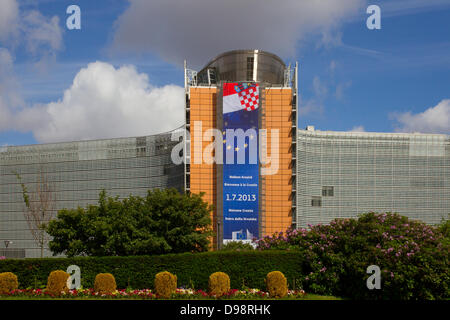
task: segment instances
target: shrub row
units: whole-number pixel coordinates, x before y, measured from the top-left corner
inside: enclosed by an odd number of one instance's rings
[[[12,272],[20,279],[19,284],[20,289],[33,288],[44,288],[50,273],[55,270],[66,270],[69,265],[79,265],[81,272],[81,285],[85,288],[93,288],[96,274],[103,273],[110,273],[114,275],[118,288],[125,288],[129,287],[136,289],[155,288],[154,281],[156,274],[162,270],[166,270],[177,276],[178,287],[208,290],[210,280],[204,276],[219,271],[227,273],[230,277],[230,287],[239,289],[244,287],[257,288],[266,288],[264,281],[268,273],[274,270],[278,270],[284,274],[291,289],[298,289],[295,283],[302,275],[303,256],[298,252],[269,250],[271,251],[242,251],[238,252],[228,251],[221,251],[215,252],[174,254],[155,256],[109,257],[46,258],[42,259],[11,259],[0,261],[0,272]]]
[[[68,286],[69,274],[62,270],[55,270],[50,273],[45,291],[33,289],[32,293],[38,295],[42,294],[57,297],[68,294],[77,296],[79,292],[85,292],[81,289],[70,291]],[[167,271],[163,271],[156,274],[154,282],[155,287],[154,291],[156,296],[167,299],[173,298],[177,291],[177,276]],[[236,292],[236,290],[232,291],[230,287],[230,278],[226,273],[220,272],[215,272],[209,276],[209,294],[217,298],[230,295]],[[277,271],[273,271],[268,273],[265,281],[268,292],[268,296],[272,298],[282,298],[286,297],[288,293],[287,286],[287,280],[281,272]],[[103,295],[115,295],[120,293],[117,289],[115,279],[113,275],[109,273],[99,273],[95,279],[93,293]],[[21,294],[25,290],[18,290],[18,279],[16,275],[10,272],[0,273],[0,295]],[[256,291],[252,290],[253,293],[259,293],[262,291]],[[191,290],[192,294],[195,291]],[[299,293],[304,294],[304,291]],[[202,293],[203,297],[206,294]]]
[[[62,293],[69,294],[69,290],[67,282],[70,276],[68,273],[62,270],[54,270],[49,274],[45,292],[53,296],[58,296]],[[101,294],[110,294],[116,291],[116,285],[114,277],[112,274],[104,273],[96,275],[94,286],[94,291]],[[18,281],[18,277],[14,273],[8,272],[0,273],[0,295],[8,294],[19,288]]]

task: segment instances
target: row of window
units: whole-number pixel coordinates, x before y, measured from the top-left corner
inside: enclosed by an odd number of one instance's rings
[[[322,196],[325,197],[333,197],[334,195],[334,187],[332,186],[323,186],[322,189]],[[316,207],[321,207],[322,205],[322,197],[320,196],[312,196],[311,202],[311,206]]]

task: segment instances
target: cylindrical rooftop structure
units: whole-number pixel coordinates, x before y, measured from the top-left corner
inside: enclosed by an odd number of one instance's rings
[[[206,83],[210,83],[213,78],[213,83],[224,82],[228,82],[251,81],[267,83],[273,85],[282,85],[284,82],[284,74],[286,66],[282,59],[271,53],[259,50],[233,50],[221,54],[209,62],[198,74],[198,84]]]

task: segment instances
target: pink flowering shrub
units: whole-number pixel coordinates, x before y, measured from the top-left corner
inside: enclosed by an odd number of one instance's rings
[[[321,294],[334,295],[362,299],[448,299],[450,295],[450,277],[449,266],[450,244],[447,228],[430,226],[397,214],[385,213],[369,213],[361,215],[358,219],[335,219],[328,225],[316,225],[306,229],[288,230],[284,233],[278,233],[257,241],[257,250],[278,249],[300,250],[305,259],[304,265],[299,269],[304,271],[299,283],[304,290]],[[381,289],[368,290],[366,280],[370,275],[365,272],[369,265],[378,265],[381,270]]]

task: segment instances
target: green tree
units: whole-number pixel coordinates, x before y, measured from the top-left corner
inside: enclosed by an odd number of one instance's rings
[[[49,223],[47,231],[53,238],[49,246],[54,255],[63,254],[70,256],[82,255],[93,256],[115,256],[161,254],[166,253],[199,252],[208,250],[210,242],[211,231],[210,206],[202,200],[202,195],[190,194],[181,194],[175,189],[157,190],[148,191],[146,198],[131,196],[120,201],[118,197],[108,197],[105,191],[100,192],[98,205],[90,205],[86,208],[60,210],[56,219]]]

